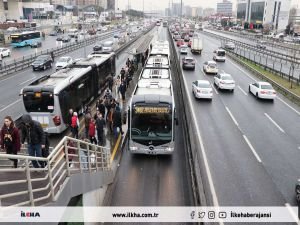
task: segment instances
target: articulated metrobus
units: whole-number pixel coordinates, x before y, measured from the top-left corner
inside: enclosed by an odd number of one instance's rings
[[[41,33],[38,31],[24,31],[26,32],[11,34],[10,37],[11,41],[11,45],[15,47],[23,47],[29,45],[30,45],[34,42],[38,40],[40,41],[41,39]]]
[[[152,79],[141,79],[139,80],[129,105],[128,113],[129,149],[132,153],[147,154],[172,154],[174,150],[174,142],[175,130],[176,112],[172,84],[170,80],[166,79]]]
[[[84,59],[67,68],[61,70],[51,75],[45,76],[35,81],[22,89],[20,94],[26,111],[31,115],[33,119],[39,121],[42,125],[45,131],[49,133],[61,133],[67,128],[68,118],[68,113],[69,109],[79,112],[83,112],[84,107],[97,97],[107,84],[107,76],[110,74],[114,75],[116,67],[115,64],[115,56],[114,52],[109,54],[98,54],[86,59]]]

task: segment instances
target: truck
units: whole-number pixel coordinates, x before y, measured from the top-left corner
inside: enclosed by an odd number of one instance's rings
[[[203,50],[202,39],[199,37],[193,37],[191,41],[192,41],[191,46],[191,52],[194,53],[199,53],[201,56],[202,48]]]

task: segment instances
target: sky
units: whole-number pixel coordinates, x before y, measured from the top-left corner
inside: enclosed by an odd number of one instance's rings
[[[129,2],[131,6],[130,8],[143,11],[143,1],[144,3],[144,7],[145,11],[159,10],[163,10],[168,7],[169,3],[169,2],[180,3],[180,0],[129,0],[115,0],[116,2],[116,7],[120,8],[122,10],[127,9],[128,3]],[[209,7],[216,8],[217,2],[221,2],[223,0],[183,0],[184,5],[189,5],[193,7],[200,7],[205,8]],[[300,7],[300,0],[292,0],[292,4],[297,4],[298,2],[298,7]],[[233,8],[235,11],[235,8],[236,0],[232,0],[233,4]]]

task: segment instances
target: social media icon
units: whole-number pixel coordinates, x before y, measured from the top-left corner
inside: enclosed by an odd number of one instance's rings
[[[211,219],[215,219],[215,212],[213,211],[208,211],[208,218]]]
[[[204,218],[205,214],[205,212],[198,212],[198,218]]]
[[[226,218],[227,217],[227,213],[225,212],[219,212],[219,218]]]
[[[192,220],[193,218],[194,220],[195,215],[195,211],[192,211],[190,215]]]

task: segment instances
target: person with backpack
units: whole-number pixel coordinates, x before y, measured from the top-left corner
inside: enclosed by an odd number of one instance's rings
[[[112,92],[113,85],[114,81],[112,76],[110,73],[107,79],[108,79],[108,86],[110,91]]]
[[[4,119],[4,123],[1,129],[0,144],[1,149],[5,149],[7,154],[12,154],[17,155],[17,152],[19,152],[21,147],[20,140],[19,130],[15,127],[14,122],[10,116],[6,116]],[[18,159],[9,159],[14,162],[13,163],[14,168],[17,168],[18,164]]]
[[[32,120],[31,116],[28,114],[26,114],[22,116],[21,120],[24,125],[21,130],[22,130],[22,136],[21,143],[24,144],[25,140],[27,140],[28,146],[28,152],[30,156],[35,157],[42,157],[42,148],[45,148],[45,135],[43,129],[41,125],[38,121]],[[44,167],[44,163],[39,161],[33,160],[32,159],[32,164],[34,168],[42,168]]]
[[[73,138],[74,138],[78,139],[79,123],[78,115],[77,112],[74,112],[72,117],[71,120],[71,130]]]

